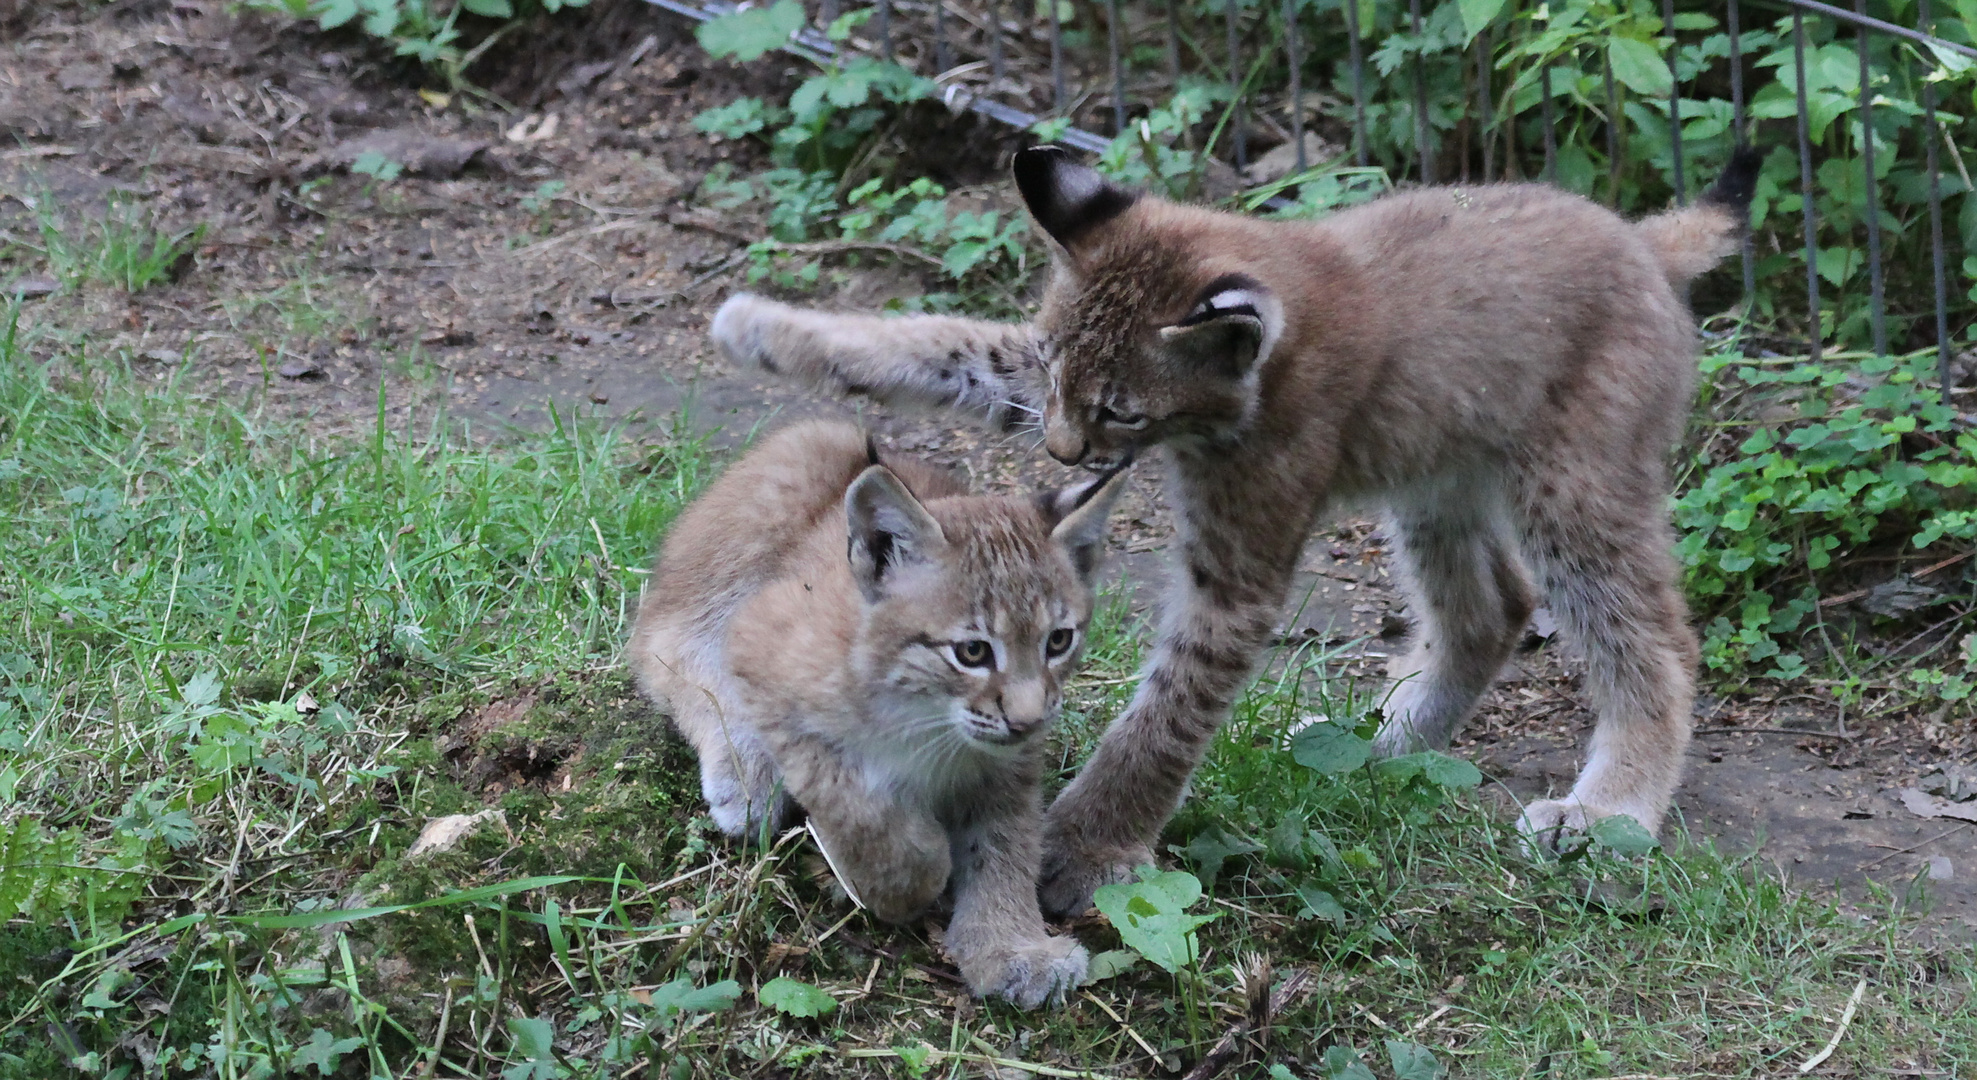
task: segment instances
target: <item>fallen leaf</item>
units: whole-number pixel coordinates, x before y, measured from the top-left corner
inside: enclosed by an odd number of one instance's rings
[[[1918,816],[1931,819],[1940,818],[1977,822],[1977,805],[1955,803],[1933,797],[1918,788],[1902,788],[1898,793],[1899,798],[1905,808]]]
[[[506,820],[501,809],[491,808],[474,814],[456,814],[433,819],[424,826],[419,836],[406,854],[407,859],[430,853],[450,851],[485,822]]]
[[[1898,618],[1930,605],[1942,595],[1940,591],[1903,576],[1873,587],[1860,605],[1871,613],[1889,618]]]
[[[337,164],[348,167],[365,154],[376,154],[399,165],[406,174],[444,179],[456,176],[489,147],[486,140],[443,137],[412,127],[405,127],[371,133],[342,142],[331,151],[331,158]]]
[[[6,293],[23,299],[35,299],[47,296],[56,292],[60,286],[53,279],[42,277],[25,277],[17,279],[8,289]]]

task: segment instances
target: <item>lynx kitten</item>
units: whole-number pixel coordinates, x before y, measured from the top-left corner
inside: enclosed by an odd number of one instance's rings
[[[1038,905],[1042,736],[1059,708],[1061,688],[1078,663],[1093,605],[1092,578],[1111,503],[1122,486],[1108,475],[1073,489],[1024,498],[972,496],[940,469],[878,453],[856,427],[814,421],[787,428],[744,457],[679,518],[665,544],[631,638],[629,658],[643,691],[666,708],[699,755],[703,792],[719,827],[735,837],[782,824],[801,806],[851,892],[883,919],[902,922],[920,914],[951,888],[953,915],[945,942],[973,991],[1030,1007],[1061,998],[1084,978],[1088,955],[1073,939],[1048,935]]]
[[[1635,223],[1560,189],[1538,184],[1414,189],[1309,222],[1269,222],[1153,198],[1116,186],[1053,146],[1018,153],[1014,177],[1035,221],[1054,242],[1053,275],[1034,323],[998,324],[935,316],[889,319],[804,311],[740,294],[715,316],[713,336],[728,355],[844,392],[958,408],[1009,427],[1040,420],[1045,448],[1062,462],[1089,464],[1158,445],[1177,522],[1174,588],[1139,693],[1046,816],[1043,899],[1050,910],[1079,911],[1095,889],[1147,860],[1191,773],[1277,627],[1306,536],[1329,509],[1366,499],[1383,504],[1416,627],[1412,649],[1396,659],[1379,751],[1446,747],[1509,654],[1540,591],[1587,653],[1586,689],[1599,715],[1584,769],[1570,793],[1527,806],[1522,825],[1540,839],[1619,813],[1658,827],[1678,784],[1689,735],[1695,646],[1671,558],[1666,459],[1685,418],[1696,373],[1696,331],[1682,294],[1686,283],[1732,250],[1747,218],[1759,157],[1744,151],[1698,203]]]

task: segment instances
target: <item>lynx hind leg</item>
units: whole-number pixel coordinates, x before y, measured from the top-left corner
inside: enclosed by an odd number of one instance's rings
[[[1567,831],[1582,830],[1601,817],[1624,814],[1657,832],[1681,779],[1692,722],[1693,679],[1698,650],[1679,589],[1657,455],[1644,464],[1629,462],[1618,471],[1610,458],[1601,473],[1583,465],[1563,467],[1537,486],[1528,511],[1527,547],[1562,626],[1582,645],[1587,657],[1586,686],[1597,717],[1586,765],[1566,797],[1532,802],[1521,817],[1520,827],[1544,846],[1556,848]]]
[[[1392,685],[1383,709],[1387,720],[1375,739],[1375,751],[1385,757],[1447,747],[1507,659],[1532,609],[1531,589],[1516,553],[1501,487],[1472,477],[1395,501],[1388,522],[1396,548],[1396,563],[1415,623],[1411,648],[1390,667]]]
[[[804,310],[744,292],[725,301],[709,326],[712,340],[731,361],[783,374],[835,394],[867,396],[884,403],[954,410],[977,417],[1000,431],[1035,424],[1040,414],[1044,375],[1031,326],[927,315],[891,318]]]

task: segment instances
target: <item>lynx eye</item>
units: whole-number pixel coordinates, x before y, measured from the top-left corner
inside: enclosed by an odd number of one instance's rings
[[[1075,640],[1075,631],[1068,628],[1057,628],[1050,633],[1046,641],[1046,650],[1047,656],[1054,658],[1062,656],[1069,651]]]
[[[1096,416],[1098,424],[1120,427],[1130,430],[1145,429],[1150,419],[1144,414],[1123,415],[1105,406],[1099,406]]]
[[[994,659],[993,646],[988,642],[980,639],[953,643],[950,648],[957,663],[966,668],[980,669],[992,667]]]

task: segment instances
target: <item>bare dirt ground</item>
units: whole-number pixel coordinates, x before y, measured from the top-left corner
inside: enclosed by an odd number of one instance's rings
[[[792,62],[774,56],[742,69],[706,60],[684,20],[632,0],[603,1],[491,55],[471,75],[515,107],[503,110],[461,94],[420,96],[421,74],[349,37],[227,14],[221,0],[122,0],[0,9],[0,287],[38,292],[42,214],[73,223],[133,204],[168,227],[208,226],[196,253],[174,282],[130,296],[95,285],[29,300],[23,320],[44,356],[85,335],[160,380],[177,377],[238,404],[306,418],[322,434],[368,429],[374,417],[421,429],[443,411],[487,436],[581,412],[619,423],[653,443],[699,431],[728,446],[782,416],[852,410],[730,366],[704,343],[705,320],[740,279],[741,251],[762,226],[692,202],[701,180],[718,162],[761,166],[752,147],[710,142],[690,126],[700,109],[785,86]],[[1944,766],[1970,768],[1973,746],[1970,714],[1844,716],[1802,686],[1703,700],[1680,812],[1691,835],[1757,854],[1797,885],[1866,903],[1870,878],[1902,898],[1921,876],[1932,926],[1960,937],[1977,930],[1977,827],[1911,812],[1897,794]],[[1505,804],[1569,786],[1591,724],[1569,647],[1533,633],[1458,749],[1489,771]],[[1372,525],[1350,520],[1313,538],[1283,633],[1348,645],[1351,672],[1372,673],[1397,644],[1402,613]],[[1062,479],[1029,445],[919,418],[866,414],[887,440],[962,467],[979,486],[1000,487]],[[1167,527],[1153,470],[1143,470],[1115,530],[1115,562],[1143,610],[1157,589]],[[952,187],[995,175],[1014,138],[957,119],[936,137],[976,146],[972,155],[928,154]],[[884,270],[842,275],[817,302],[861,309],[920,287],[907,273]],[[407,162],[407,175],[383,184],[346,170],[367,147]]]

